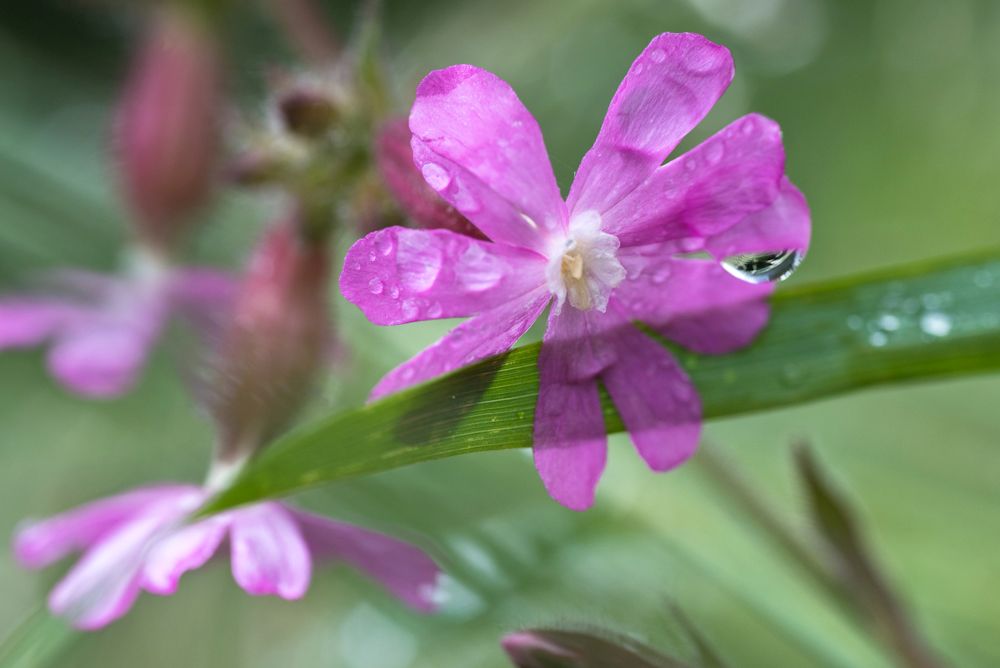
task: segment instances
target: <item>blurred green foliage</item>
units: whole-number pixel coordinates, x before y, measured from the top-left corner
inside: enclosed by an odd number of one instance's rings
[[[672,622],[667,601],[678,602],[729,664],[741,666],[885,666],[891,659],[783,553],[761,537],[706,480],[698,459],[676,472],[655,477],[616,441],[596,509],[579,515],[550,502],[523,452],[501,452],[424,464],[303,494],[302,505],[411,537],[434,552],[451,575],[450,600],[436,617],[416,617],[346,568],[320,570],[306,600],[296,603],[246,597],[220,564],[186,576],[178,594],[165,600],[145,595],[129,616],[100,633],[74,637],[54,665],[113,666],[505,666],[498,637],[514,627],[568,623],[600,624],[685,657],[694,652]],[[730,92],[685,145],[690,145],[749,109],[769,114],[784,127],[790,172],[815,210],[813,250],[793,281],[801,282],[1000,244],[1000,132],[1000,4],[986,0],[755,0],[526,0],[411,3],[386,2],[386,47],[403,111],[419,78],[429,69],[470,61],[509,80],[540,121],[560,182],[566,187],[627,65],[654,33],[700,31],[734,49],[738,75]],[[957,666],[999,665],[1000,580],[1000,457],[997,453],[999,380],[983,377],[904,389],[894,388],[712,424],[707,436],[794,525],[808,524],[786,452],[791,437],[807,436],[859,510],[873,549],[933,647]],[[40,268],[70,265],[109,270],[118,258],[123,227],[109,155],[109,111],[125,68],[136,19],[125,5],[47,0],[4,8],[0,31],[0,288],[12,289]],[[173,367],[193,361],[180,343],[161,351],[135,394],[114,403],[85,403],[53,385],[37,352],[0,355],[0,534],[9,535],[18,522],[153,480],[200,480],[212,437]],[[379,330],[338,301],[341,332],[354,351],[347,367],[331,378],[315,410],[327,412],[359,404],[378,375],[440,334],[441,323]],[[247,115],[260,114],[264,75],[272,64],[292,63],[290,51],[260,11],[243,4],[227,26],[233,95]],[[192,254],[203,261],[236,267],[273,208],[267,197],[227,195]],[[25,576],[6,552],[0,554],[0,635],[36,610],[59,569]],[[343,33],[356,15],[353,4],[330,3],[329,14]]]

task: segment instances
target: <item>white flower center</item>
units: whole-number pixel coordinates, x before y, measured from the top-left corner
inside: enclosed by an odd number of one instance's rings
[[[570,221],[567,236],[554,241],[549,253],[549,262],[546,273],[547,286],[556,299],[555,309],[557,314],[567,300],[574,307],[581,310],[596,309],[601,312],[605,312],[612,291],[627,275],[617,256],[620,241],[613,235],[602,232],[600,215],[595,211],[586,211],[576,216]]]

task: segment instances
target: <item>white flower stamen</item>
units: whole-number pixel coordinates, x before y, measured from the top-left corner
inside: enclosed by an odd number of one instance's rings
[[[601,218],[596,211],[587,211],[576,216],[570,221],[566,238],[555,241],[549,256],[549,263],[546,274],[547,284],[556,301],[554,308],[559,313],[566,300],[575,308],[582,310],[596,309],[601,312],[605,311],[612,291],[625,278],[626,272],[617,257],[619,242],[615,236],[601,231]]]

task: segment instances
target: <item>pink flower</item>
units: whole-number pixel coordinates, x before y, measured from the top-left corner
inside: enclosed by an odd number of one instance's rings
[[[410,118],[414,158],[427,183],[491,239],[485,242],[441,230],[384,229],[364,237],[349,251],[341,279],[342,292],[376,324],[390,325],[428,319],[474,316],[427,349],[386,376],[372,392],[377,397],[509,349],[551,303],[551,311],[539,359],[540,385],[534,428],[534,461],[551,496],[572,509],[589,508],[607,456],[598,380],[607,388],[641,457],[656,471],[672,469],[694,453],[700,432],[701,408],[697,393],[672,354],[630,323],[641,320],[669,339],[700,353],[724,353],[748,344],[767,322],[769,283],[752,284],[734,277],[718,263],[736,255],[777,252],[787,261],[804,255],[810,234],[809,212],[801,194],[785,177],[780,129],[772,120],[753,114],[740,118],[686,154],[662,164],[684,136],[702,120],[733,79],[730,51],[697,34],[659,34],[634,62],[612,100],[596,142],[582,160],[566,202],[559,193],[537,123],[505,82],[478,67],[459,65],[430,73],[420,84]],[[690,257],[696,251],[715,259]]]
[[[228,275],[212,270],[195,268],[175,269],[153,255],[137,255],[128,275],[120,277],[77,271],[56,272],[48,277],[45,291],[0,297],[0,350],[49,344],[48,367],[53,376],[69,390],[88,397],[109,398],[125,393],[133,386],[151,350],[166,326],[171,314],[180,313],[188,317],[203,330],[212,326],[232,298],[235,283]]]
[[[46,520],[23,527],[14,538],[14,554],[23,565],[34,568],[46,566],[77,550],[84,555],[50,593],[49,609],[82,629],[98,629],[127,613],[141,590],[160,595],[174,594],[183,573],[205,565],[228,537],[233,575],[239,586],[252,595],[274,595],[287,599],[300,599],[308,588],[314,559],[340,559],[380,582],[394,595],[420,612],[434,609],[432,596],[438,571],[433,561],[418,548],[385,535],[307,513],[276,502],[262,502],[190,523],[184,518],[202,503],[209,491],[192,485],[168,485],[142,488],[100,500]]]

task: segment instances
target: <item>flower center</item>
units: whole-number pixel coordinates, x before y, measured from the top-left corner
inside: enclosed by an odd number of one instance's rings
[[[626,272],[617,258],[619,242],[615,236],[601,231],[601,217],[594,211],[588,211],[575,216],[570,222],[566,238],[555,241],[550,254],[546,276],[549,289],[556,299],[555,309],[558,314],[566,300],[572,306],[581,310],[596,309],[601,312],[605,311],[612,291],[625,277]]]

